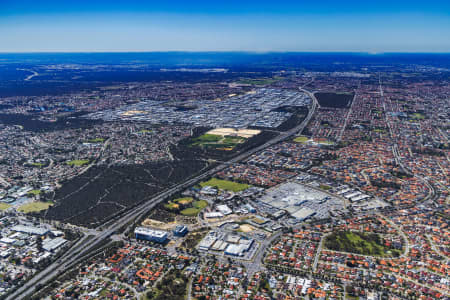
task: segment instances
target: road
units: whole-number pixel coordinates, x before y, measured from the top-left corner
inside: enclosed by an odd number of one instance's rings
[[[301,91],[309,95],[312,100],[308,114],[301,124],[281,134],[264,144],[243,153],[231,159],[226,163],[221,164],[203,173],[173,187],[159,194],[147,201],[129,211],[120,217],[111,222],[96,234],[88,239],[85,237],[78,242],[60,258],[51,264],[45,269],[39,273],[8,297],[7,299],[22,299],[33,294],[35,290],[36,286],[43,285],[78,262],[82,258],[86,256],[104,241],[114,235],[116,231],[134,220],[150,212],[155,206],[169,197],[203,180],[228,167],[230,163],[237,163],[242,161],[252,155],[302,132],[311,119],[318,105],[317,98],[310,92],[301,88]]]
[[[312,268],[312,272],[314,273],[316,272],[318,263],[322,249],[323,244],[324,240],[327,235],[328,234],[323,234],[321,238],[318,246],[314,260],[314,262]]]
[[[4,185],[5,187],[9,187],[10,185],[4,178],[0,176],[0,183]]]
[[[246,268],[247,270],[248,278],[252,278],[253,274],[259,271],[262,271],[264,267],[263,266],[263,260],[266,249],[270,246],[272,242],[279,238],[282,234],[281,230],[270,237],[270,238],[264,240],[260,245],[258,250],[256,254],[251,261],[243,263],[241,262]]]
[[[404,246],[404,250],[403,254],[398,257],[402,258],[400,257],[406,257],[408,254],[410,250],[410,245],[408,237],[406,235],[403,230],[401,226],[399,226],[391,220],[388,218],[379,213],[376,213],[379,217],[388,222],[393,228],[397,230],[397,231],[402,237],[405,242]]]
[[[416,201],[415,205],[420,202],[424,202],[429,200],[434,201],[438,195],[435,187],[430,183],[428,179],[413,173],[410,169],[403,164],[402,158],[400,152],[398,148],[397,139],[394,138],[394,133],[391,125],[388,119],[387,114],[386,107],[384,99],[384,93],[383,91],[381,77],[379,77],[379,88],[381,97],[383,101],[383,108],[385,112],[385,121],[388,126],[390,135],[394,143],[392,147],[392,152],[394,156],[395,162],[401,167],[402,171],[411,176],[413,176],[417,179],[421,181],[427,186],[428,190],[428,195],[420,201]]]
[[[424,236],[428,239],[428,242],[433,250],[434,251],[438,254],[443,257],[446,264],[449,264],[450,260],[449,257],[446,256],[446,254],[442,253],[440,250],[433,241],[432,236],[428,234]]]
[[[360,84],[361,84],[359,81],[358,87],[355,91],[353,99],[348,112],[347,114],[343,125],[338,138],[338,141],[341,141],[346,128],[348,123],[348,121],[353,111],[353,106],[356,101],[355,101],[357,97],[358,89],[360,88]]]
[[[30,72],[33,74],[27,76],[24,80],[24,81],[28,81],[32,79],[32,78],[37,76],[40,74],[36,72],[36,71],[28,69],[16,69],[18,70]]]
[[[192,289],[193,277],[191,277],[188,282],[187,300],[191,300],[192,298]]]

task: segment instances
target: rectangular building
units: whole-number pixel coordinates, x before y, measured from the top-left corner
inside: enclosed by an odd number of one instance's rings
[[[11,228],[12,231],[21,232],[33,235],[39,235],[41,236],[46,234],[50,231],[47,228],[31,226],[21,225],[16,225]]]
[[[146,240],[161,243],[167,242],[168,236],[167,232],[153,229],[145,227],[136,227],[134,232],[135,234],[136,239]]]
[[[183,225],[177,225],[173,231],[173,234],[176,236],[182,237],[186,235],[188,233],[188,229],[187,226]]]
[[[297,211],[293,214],[291,215],[295,218],[300,221],[303,221],[315,215],[316,213],[315,211],[309,208],[303,208]]]
[[[59,237],[58,237],[54,239],[45,239],[42,244],[42,248],[45,250],[50,252],[56,250],[66,243],[68,241],[63,238]]]

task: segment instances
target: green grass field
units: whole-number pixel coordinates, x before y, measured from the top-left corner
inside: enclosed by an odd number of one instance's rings
[[[171,202],[164,204],[164,207],[170,210],[175,210],[179,208],[179,204]]]
[[[90,139],[86,142],[91,143],[102,143],[106,140],[103,138],[93,138],[95,139]]]
[[[346,231],[337,231],[326,237],[325,242],[325,247],[332,250],[360,254],[365,255],[384,256],[388,256],[389,252],[396,252],[398,255],[400,250],[390,249],[384,245],[383,246],[382,240],[378,234],[374,233],[367,233]]]
[[[74,160],[66,162],[67,165],[81,166],[89,164],[90,161],[88,160]]]
[[[151,133],[152,131],[153,130],[144,129],[140,131],[137,133],[142,133],[143,134],[147,133]]]
[[[413,113],[411,116],[411,118],[417,120],[421,120],[425,119],[425,115],[424,115],[420,113]]]
[[[238,81],[239,84],[244,84],[257,85],[259,86],[271,84],[284,79],[283,78],[275,76],[276,77],[270,78],[258,78],[254,79],[248,78],[243,78]]]
[[[181,211],[180,213],[185,216],[197,216],[200,211],[200,209],[192,207],[193,208],[187,208]]]
[[[327,185],[323,184],[320,184],[319,187],[321,189],[327,191],[331,189],[331,187]]]
[[[33,189],[35,190],[31,190],[31,191],[27,193],[30,195],[36,196],[40,194],[41,192],[41,190],[37,189]]]
[[[371,129],[373,130],[373,131],[377,133],[387,133],[387,128],[381,127],[376,127]]]
[[[301,143],[306,143],[309,139],[308,137],[304,136],[299,136],[295,138],[294,141],[294,142]]]
[[[18,210],[25,213],[36,212],[48,209],[52,204],[53,203],[47,202],[30,202],[19,207]]]
[[[334,143],[334,142],[327,140],[320,140],[322,141],[317,141],[318,144],[325,145],[333,145]]]
[[[224,136],[209,134],[204,134],[194,139],[191,145],[205,148],[218,149],[233,149],[237,145],[241,143],[245,142],[246,139],[241,137],[235,136]]]
[[[218,135],[208,134],[204,134],[196,138],[196,141],[200,142],[198,143],[205,142],[217,142],[221,140],[222,138],[222,137]]]
[[[205,182],[201,182],[200,185],[201,187],[208,186],[215,186],[222,190],[226,190],[236,192],[242,191],[250,187],[248,186],[250,185],[224,180],[219,179],[215,178],[213,178]]]
[[[10,206],[11,208],[11,205],[6,203],[0,202],[0,210],[4,210],[9,208]]]
[[[184,198],[178,198],[168,202],[168,203],[164,204],[164,207],[170,211],[178,212],[183,215],[188,216],[195,216],[204,208],[208,206],[208,202],[204,200],[202,200],[194,201],[194,199],[190,197],[186,197]],[[183,209],[180,211],[178,210]]]
[[[42,168],[44,165],[43,163],[39,163],[36,162],[29,164],[34,167]]]
[[[196,201],[193,203],[193,207],[198,209],[202,209],[208,206],[208,202],[204,200],[198,200],[200,201]]]
[[[185,205],[190,203],[194,200],[193,199],[192,197],[185,197],[181,198],[178,198],[173,200],[174,203],[177,203]]]

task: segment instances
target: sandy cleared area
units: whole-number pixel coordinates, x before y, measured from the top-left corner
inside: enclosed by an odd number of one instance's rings
[[[129,116],[141,114],[146,114],[149,112],[143,111],[132,110],[122,113],[122,116]]]
[[[237,136],[245,138],[250,138],[260,133],[261,132],[260,130],[248,129],[244,129],[224,128],[217,128],[207,132],[207,134],[217,135],[224,136]]]
[[[143,226],[145,226],[163,230],[170,230],[176,227],[177,223],[176,222],[166,223],[162,222],[152,219],[145,219],[142,223]]]
[[[253,231],[255,228],[253,226],[246,224],[242,224],[244,225],[240,225],[239,229],[243,232],[245,233]]]

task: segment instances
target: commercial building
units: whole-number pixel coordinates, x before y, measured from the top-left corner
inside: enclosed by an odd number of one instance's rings
[[[229,244],[224,253],[227,255],[236,256],[244,256],[245,252],[246,252],[250,249],[253,244],[254,241],[251,239],[240,239],[239,244]]]
[[[229,244],[227,242],[220,240],[218,240],[212,245],[211,250],[219,251],[223,251],[227,248]]]
[[[238,235],[231,234],[226,237],[226,241],[227,243],[238,244],[241,238],[239,235]]]
[[[256,209],[252,206],[250,204],[246,204],[242,207],[245,209],[249,212],[252,213],[256,213]]]
[[[292,216],[300,221],[303,221],[316,214],[317,213],[313,210],[308,208],[303,208],[295,212]]]
[[[331,210],[333,212],[342,210],[344,202],[341,198],[332,195],[314,187],[300,183],[294,182],[287,182],[268,190],[264,196],[259,200],[262,202],[280,210],[286,211],[290,215],[298,221],[302,221],[314,215],[318,219],[328,218]],[[283,215],[281,212],[275,215],[272,213],[275,218],[279,218]]]
[[[280,210],[276,211],[276,212],[272,214],[273,218],[278,219],[285,215],[286,213],[287,212],[283,210]]]
[[[158,230],[151,229],[146,227],[136,227],[134,232],[135,234],[136,239],[146,240],[161,243],[167,242],[168,236],[167,232]]]
[[[218,191],[217,189],[211,186],[206,186],[202,188],[200,192],[202,195],[206,195],[211,196],[217,195]]]
[[[227,215],[231,214],[232,212],[232,210],[226,205],[218,205],[217,208],[218,211],[222,213],[222,214],[226,216]]]
[[[199,250],[203,250],[206,251],[210,249],[217,240],[216,236],[214,232],[210,232],[209,234],[205,236],[201,242],[199,243],[198,248]]]
[[[207,218],[222,218],[224,215],[220,212],[206,212],[208,213],[204,213],[204,217]]]
[[[173,231],[173,234],[176,236],[182,237],[186,235],[188,233],[188,229],[187,226],[183,225],[177,225]]]

